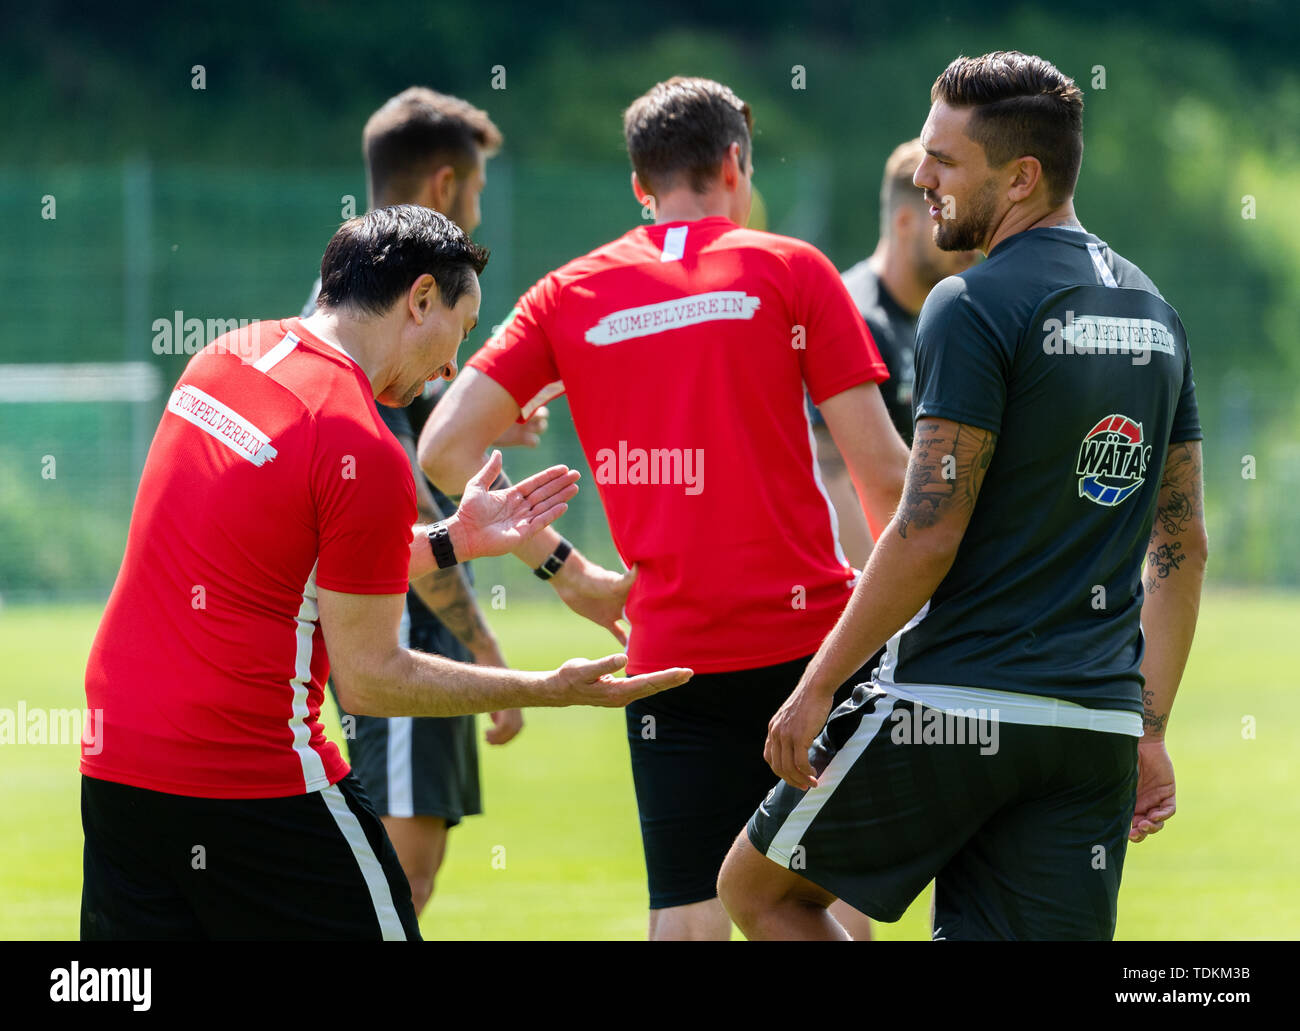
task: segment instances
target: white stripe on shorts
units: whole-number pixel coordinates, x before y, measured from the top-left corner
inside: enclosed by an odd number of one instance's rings
[[[392,717],[388,719],[387,750],[387,815],[392,817],[409,818],[414,816],[412,767],[413,763],[413,717]]]
[[[395,907],[387,879],[381,863],[371,847],[359,820],[349,807],[341,789],[335,784],[322,789],[321,794],[330,812],[352,851],[369,890],[384,940],[406,941],[406,934]]]
[[[900,700],[891,696],[879,696],[874,710],[863,716],[857,729],[841,749],[836,753],[818,778],[818,786],[808,790],[788,815],[774,837],[765,854],[769,858],[789,868],[793,854],[810,825],[828,801],[849,770],[861,755]]]

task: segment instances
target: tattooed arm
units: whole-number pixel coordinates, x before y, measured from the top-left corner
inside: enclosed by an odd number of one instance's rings
[[[506,666],[497,642],[485,621],[465,572],[459,565],[436,570],[411,581],[410,585],[420,599],[474,656],[474,661],[483,665]],[[414,439],[404,434],[397,434],[397,439],[407,454],[413,470],[418,514],[421,523],[434,523],[454,514],[442,512],[425,482],[416,459]]]
[[[486,623],[465,570],[458,565],[443,569],[438,569],[410,581],[410,586],[425,605],[471,653],[474,663],[483,666],[506,667],[506,662],[494,635]],[[414,476],[418,511],[421,522],[430,523],[439,521],[451,514],[442,512],[426,483],[416,458],[415,441],[409,436],[398,433],[397,438],[407,453]],[[514,738],[523,727],[524,720],[521,709],[513,708],[490,713],[492,726],[484,733],[489,744],[503,744]]]
[[[1141,615],[1145,641],[1143,706],[1144,735],[1139,747],[1139,788],[1129,839],[1136,842],[1161,829],[1175,811],[1174,775],[1164,741],[1169,714],[1189,655],[1197,618],[1208,547],[1203,515],[1201,442],[1189,441],[1169,445],[1144,572],[1145,598]]]
[[[968,525],[995,448],[996,435],[980,428],[936,418],[918,419],[903,495],[894,517],[886,527],[844,612],[806,669],[797,688],[770,723],[765,758],[777,774],[793,786],[806,789],[816,783],[807,759],[808,748],[826,721],[833,692],[923,607],[950,569]]]
[[[1146,684],[1144,695],[1144,732],[1148,737],[1163,738],[1170,709],[1189,654],[1197,618],[1208,547],[1203,515],[1201,442],[1191,441],[1169,445],[1143,577],[1146,596],[1141,617],[1147,644],[1142,669]]]

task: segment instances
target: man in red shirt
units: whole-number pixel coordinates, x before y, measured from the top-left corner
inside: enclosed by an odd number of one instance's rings
[[[432,481],[450,494],[462,490],[488,445],[506,426],[566,391],[576,429],[604,502],[615,543],[629,572],[621,576],[593,565],[550,529],[514,552],[552,583],[569,606],[628,641],[618,623],[625,602],[630,623],[629,672],[682,662],[698,672],[690,688],[627,710],[629,740],[649,876],[652,938],[726,938],[731,924],[716,897],[716,875],[733,836],[771,786],[762,751],[768,723],[850,596],[856,575],[838,546],[834,512],[819,481],[804,396],[805,384],[843,453],[874,524],[885,525],[900,495],[907,454],[875,386],[886,371],[832,264],[803,241],[743,229],[751,202],[750,110],[730,89],[710,80],[677,78],[657,85],[627,110],[625,128],[637,199],[655,208],[655,225],[641,227],[546,276],[528,291],[435,410],[420,439],[420,461]]]
[[[319,721],[323,687],[332,665],[340,700],[353,714],[444,716],[533,705],[618,704],[688,679],[689,670],[613,681],[624,657],[569,663],[549,675],[472,666],[400,648],[397,629],[409,579],[457,561],[516,548],[563,512],[578,475],[556,466],[506,491],[488,491],[501,466],[499,451],[474,478],[457,515],[411,534],[416,512],[411,474],[403,449],[384,427],[371,402],[405,406],[436,376],[454,376],[456,348],[478,321],[479,274],[488,256],[447,218],[416,205],[381,208],[344,224],[325,251],[318,313],[308,318],[259,323],[220,338],[193,358],[168,401],[140,482],[123,564],[90,654],[86,677],[88,708],[102,712],[100,750],[82,752],[82,809],[85,834],[82,938],[419,938],[410,891],[382,825]]]

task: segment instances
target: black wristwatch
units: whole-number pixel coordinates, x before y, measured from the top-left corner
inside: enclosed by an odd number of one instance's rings
[[[428,527],[427,534],[438,568],[443,569],[456,565],[458,563],[445,521],[440,521]]]
[[[570,543],[562,538],[554,551],[542,564],[534,570],[534,574],[541,580],[549,580],[559,571],[572,550]]]

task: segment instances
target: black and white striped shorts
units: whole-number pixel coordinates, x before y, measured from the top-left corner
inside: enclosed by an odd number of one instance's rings
[[[1006,722],[994,710],[961,716],[874,690],[868,682],[834,710],[809,755],[820,785],[803,792],[779,781],[747,824],[748,840],[762,854],[878,920],[895,922],[932,879],[936,882],[934,937],[949,939],[1110,939],[1114,935],[1118,894],[1136,795],[1138,738],[1118,733]]]
[[[255,799],[213,799],[168,794],[87,777],[82,777],[82,814],[85,837],[81,940],[194,940],[209,939],[420,940],[408,883],[389,839],[354,774],[324,789],[295,796]]]

